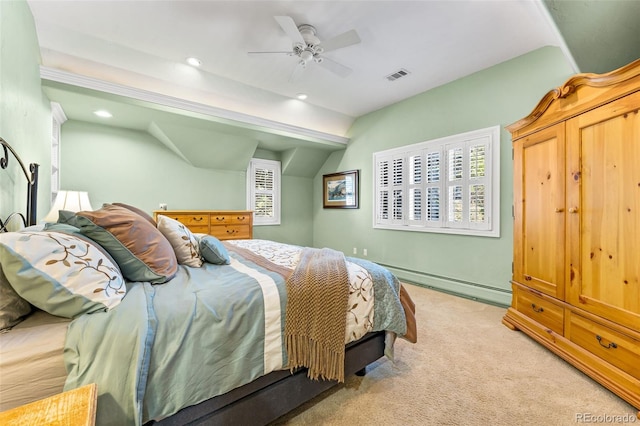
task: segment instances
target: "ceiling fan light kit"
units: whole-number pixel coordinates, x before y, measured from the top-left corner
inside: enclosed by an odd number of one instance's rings
[[[202,63],[201,60],[195,57],[188,57],[186,60],[187,63],[192,66],[197,67],[201,66]]]
[[[287,52],[269,51],[271,52],[249,52],[249,54],[285,54],[289,56],[295,56],[299,58],[298,64],[291,75],[288,81],[294,81],[306,67],[309,63],[314,62],[326,69],[341,77],[347,77],[352,71],[352,69],[326,57],[322,56],[324,53],[357,44],[361,42],[360,38],[355,30],[348,31],[325,41],[321,41],[317,36],[317,32],[314,26],[307,24],[303,24],[297,25],[291,17],[287,16],[274,16],[275,19],[288,37],[292,40],[292,50]]]

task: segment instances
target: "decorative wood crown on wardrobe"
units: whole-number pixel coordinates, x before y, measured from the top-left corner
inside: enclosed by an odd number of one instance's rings
[[[626,66],[606,74],[578,74],[559,87],[547,93],[528,116],[506,128],[512,133],[514,156],[514,230],[513,299],[502,323],[515,330],[521,330],[640,410],[640,59]]]

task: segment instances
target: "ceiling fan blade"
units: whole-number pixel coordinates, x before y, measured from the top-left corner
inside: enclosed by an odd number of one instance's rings
[[[356,44],[362,42],[358,34],[355,30],[351,30],[337,36],[321,42],[319,46],[322,47],[324,52],[326,52]]]
[[[265,54],[282,54],[291,55],[294,53],[290,51],[253,51],[251,52],[247,52],[247,54],[251,56]]]
[[[303,73],[306,67],[306,65],[301,62],[299,62],[294,69],[292,73],[289,78],[288,82],[291,83],[298,81]]]
[[[336,74],[341,77],[345,78],[350,75],[353,71],[352,69],[333,60],[327,57],[323,57],[321,62],[318,62],[319,65],[328,70]]]
[[[306,44],[294,21],[291,17],[287,16],[274,16],[275,19],[290,39],[295,43],[299,43],[303,45],[307,45]]]

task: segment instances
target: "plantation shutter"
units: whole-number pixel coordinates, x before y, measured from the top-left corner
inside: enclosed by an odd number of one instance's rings
[[[442,221],[441,206],[446,205],[441,199],[442,195],[443,179],[444,174],[442,170],[442,152],[439,148],[438,150],[426,150],[426,180],[425,184],[426,200],[426,226],[441,226]]]
[[[248,199],[249,209],[253,210],[254,214],[254,225],[276,224],[280,224],[280,163],[276,161],[252,159],[250,163],[248,171],[249,182]]]
[[[273,218],[274,214],[274,171],[270,169],[260,167],[256,167],[254,174],[255,174],[255,207],[254,212],[256,218]]]
[[[425,218],[425,212],[427,208],[426,202],[428,201],[425,195],[426,191],[425,186],[425,180],[427,177],[426,164],[423,150],[409,153],[408,161],[408,180],[407,184],[408,188],[408,202],[407,206],[408,212],[407,223],[410,225],[422,225]]]
[[[374,228],[489,236],[496,237],[500,236],[499,221],[499,207],[500,130],[499,126],[487,128],[374,153]]]
[[[490,157],[490,139],[485,137],[468,142],[467,146],[469,161],[469,174],[468,207],[469,205],[468,218],[469,228],[474,229],[486,230],[490,228],[488,211],[490,207],[489,204],[491,187],[490,174],[486,167]]]

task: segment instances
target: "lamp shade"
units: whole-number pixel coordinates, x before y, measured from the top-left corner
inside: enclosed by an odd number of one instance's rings
[[[44,222],[53,223],[58,221],[58,212],[61,210],[76,212],[81,211],[91,211],[93,209],[90,203],[88,193],[80,191],[66,191],[60,190],[57,195],[54,204],[48,214],[43,218]]]

